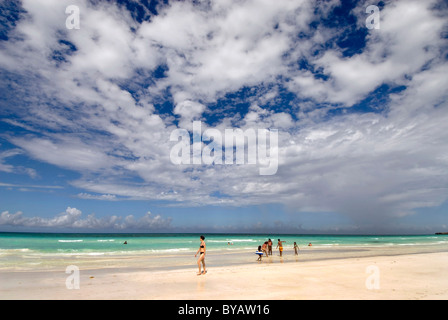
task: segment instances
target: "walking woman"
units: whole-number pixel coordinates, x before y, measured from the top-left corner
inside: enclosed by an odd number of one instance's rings
[[[204,239],[205,241],[205,237],[202,235],[201,234],[200,239],[201,243],[199,248],[195,256],[196,257],[199,252],[199,257],[197,261],[199,272],[197,275],[205,274],[207,273],[206,268],[205,261],[206,245]],[[201,273],[201,262],[203,266],[203,270]]]

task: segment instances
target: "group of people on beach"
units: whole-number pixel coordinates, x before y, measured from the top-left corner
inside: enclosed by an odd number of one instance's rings
[[[199,270],[197,275],[204,275],[207,273],[205,261],[206,245],[205,238],[202,234],[200,237],[200,246],[198,250],[195,255],[196,258],[199,255],[197,262]],[[273,254],[272,251],[273,243],[271,239],[269,239],[263,243],[263,245],[258,246],[258,251],[256,252],[259,256],[257,261],[261,261],[263,255],[266,254],[267,257]],[[279,239],[278,238],[277,248],[279,249],[280,257],[284,256],[283,255],[283,243],[287,242]],[[295,241],[293,247],[296,255],[298,255],[299,247]],[[310,242],[307,246],[311,246]],[[202,267],[203,270],[201,270],[201,265]]]
[[[263,245],[258,246],[258,251],[255,253],[259,255],[258,260],[260,262],[264,254],[268,257],[270,254],[272,257],[272,248],[273,244],[271,239],[269,239],[263,243]],[[277,244],[276,249],[279,249],[279,253],[281,258],[283,255],[283,243],[286,242],[279,239]],[[299,248],[296,242],[294,242],[294,246],[293,246],[295,253],[295,255],[298,255],[298,252]]]

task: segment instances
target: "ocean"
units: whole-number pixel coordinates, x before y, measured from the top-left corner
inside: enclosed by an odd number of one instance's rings
[[[75,265],[81,268],[117,268],[152,269],[156,270],[196,267],[196,260],[194,256],[200,244],[199,234],[152,234],[130,233],[11,233],[0,233],[0,270],[35,270],[60,269],[70,265]],[[209,266],[221,266],[237,264],[256,263],[255,250],[270,238],[273,242],[273,255],[264,259],[263,263],[277,263],[376,255],[387,255],[426,252],[448,251],[448,235],[303,235],[283,234],[279,235],[251,234],[205,234],[207,249],[206,261]],[[281,258],[276,248],[278,238],[285,242],[283,254]],[[293,246],[295,241],[299,247],[299,254],[295,256]]]

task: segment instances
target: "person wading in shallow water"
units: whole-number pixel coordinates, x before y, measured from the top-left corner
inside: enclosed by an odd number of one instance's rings
[[[278,244],[276,248],[278,248],[279,249],[280,257],[282,257],[283,247],[283,242],[287,242],[285,241],[281,241],[279,238],[278,240]]]
[[[196,254],[195,253],[195,258],[199,252],[199,257],[197,261],[199,272],[197,275],[205,274],[207,273],[206,268],[205,261],[206,245],[204,239],[205,241],[205,237],[202,235],[201,234],[200,239],[201,243],[199,248]],[[203,266],[203,270],[201,273],[201,262]]]

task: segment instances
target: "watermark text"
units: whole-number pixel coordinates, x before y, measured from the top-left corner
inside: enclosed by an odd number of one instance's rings
[[[370,14],[366,19],[366,26],[369,30],[376,29],[380,29],[380,10],[378,6],[374,5],[369,5],[366,9],[366,14]]]
[[[76,289],[80,289],[80,272],[78,267],[74,265],[68,265],[66,269],[65,273],[70,274],[66,279],[66,288],[70,290]]]
[[[65,13],[69,15],[66,19],[66,28],[69,29],[80,29],[80,10],[78,6],[74,5],[70,5],[66,7]]]
[[[225,129],[223,134],[220,130],[213,128],[209,128],[202,132],[201,125],[201,121],[193,121],[192,137],[187,129],[176,129],[171,132],[170,141],[177,142],[171,149],[170,155],[170,159],[173,164],[216,165],[246,164],[259,165],[259,175],[273,175],[277,172],[278,166],[278,129],[254,129],[250,128],[243,131],[242,129]]]

